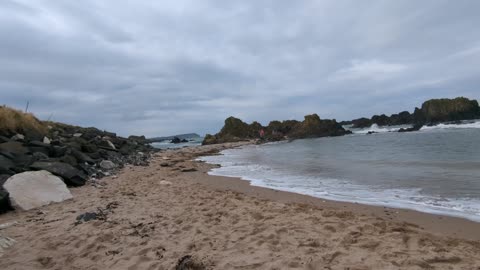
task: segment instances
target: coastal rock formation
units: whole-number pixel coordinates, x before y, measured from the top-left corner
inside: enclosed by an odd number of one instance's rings
[[[7,180],[3,186],[9,194],[12,205],[15,209],[28,210],[40,207],[55,202],[61,202],[73,198],[73,197],[61,178],[55,176],[46,171],[36,171],[34,172],[26,172],[14,175]]]
[[[275,141],[287,139],[292,139],[309,138],[331,136],[340,136],[350,133],[334,120],[321,120],[317,114],[306,115],[304,121],[289,120],[281,122],[279,121],[271,121],[267,127],[263,127],[259,122],[253,122],[252,124],[248,124],[239,119],[234,117],[230,117],[225,120],[225,124],[221,131],[215,135],[207,134],[204,139],[203,145],[231,142],[235,142],[253,139],[264,139],[267,141]],[[262,129],[264,132],[263,136],[260,135]]]
[[[352,125],[353,128],[366,128],[375,124],[379,126],[406,125],[408,124],[416,126],[408,129],[401,129],[401,132],[418,130],[423,125],[427,125],[436,124],[441,122],[445,122],[476,119],[480,118],[480,108],[478,102],[464,97],[458,97],[454,99],[432,99],[427,101],[422,104],[421,108],[415,108],[413,115],[407,111],[402,112],[388,116],[384,114],[380,115],[375,115],[371,118],[360,118],[349,121],[344,121],[339,124],[346,125]]]
[[[421,114],[422,115],[417,115],[417,119],[423,120],[426,124],[432,124],[441,122],[476,119],[480,117],[480,110],[478,102],[475,100],[470,100],[463,97],[459,97],[454,99],[435,99],[429,100],[423,103],[421,109],[417,110],[417,114]]]

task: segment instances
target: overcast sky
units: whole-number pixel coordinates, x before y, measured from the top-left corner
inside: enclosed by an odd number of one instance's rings
[[[0,5],[0,103],[22,109],[30,100],[30,110],[42,118],[85,126],[94,126],[122,134],[167,135],[186,132],[215,133],[220,129],[225,118],[232,115],[249,122],[257,120],[264,124],[273,119],[303,119],[304,114],[317,113],[322,117],[343,120],[383,113],[389,114],[412,109],[428,98],[464,96],[480,99],[480,1],[425,0],[397,1],[317,1],[265,0],[219,1],[193,0],[156,1],[146,0],[125,1],[109,0],[1,0]]]

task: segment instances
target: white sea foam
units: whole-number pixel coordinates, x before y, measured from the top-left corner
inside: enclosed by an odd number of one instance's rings
[[[480,128],[480,120],[477,120],[469,122],[464,122],[460,124],[440,124],[433,126],[424,126],[420,129],[423,130],[429,130],[448,129],[463,129]]]
[[[436,214],[441,214],[460,217],[480,222],[480,200],[476,199],[458,198],[453,199],[433,196],[423,194],[420,188],[391,189],[372,186],[355,184],[350,181],[343,179],[322,178],[317,176],[299,175],[286,170],[274,169],[264,164],[255,164],[245,161],[241,156],[251,149],[246,148],[238,150],[233,149],[222,151],[222,155],[203,157],[198,159],[214,164],[220,164],[221,167],[212,169],[208,174],[231,177],[237,177],[249,181],[251,185],[302,194],[327,199],[341,201],[410,209]]]
[[[391,132],[395,132],[402,128],[408,128],[412,127],[410,125],[392,126],[379,126],[376,124],[374,124],[367,128],[357,129],[352,128],[350,129],[353,133],[358,134],[366,134],[370,132],[381,133]]]

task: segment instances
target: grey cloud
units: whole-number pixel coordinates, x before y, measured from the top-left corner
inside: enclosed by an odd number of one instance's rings
[[[249,121],[258,120],[265,123],[273,119],[302,118],[305,114],[316,112],[323,118],[347,119],[379,113],[391,113],[412,109],[427,98],[463,96],[480,99],[478,66],[480,62],[479,3],[472,1],[389,1],[373,0],[368,2],[352,1],[195,1],[191,0],[118,2],[114,1],[49,1],[5,0],[0,5],[0,93],[5,104],[21,108],[30,100],[32,110],[44,119],[52,116],[54,120],[112,130],[124,135],[135,133],[153,136],[187,132],[216,132],[227,116],[234,115]]]

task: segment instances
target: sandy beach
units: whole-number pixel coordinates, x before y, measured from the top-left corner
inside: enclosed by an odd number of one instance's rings
[[[223,149],[239,146],[243,143],[223,144],[163,151],[156,154],[148,167],[126,167],[119,173],[82,187],[71,189],[74,199],[27,212],[11,212],[0,216],[0,224],[17,223],[0,231],[1,235],[8,236],[16,241],[14,245],[0,253],[0,269],[351,269],[480,269],[480,224],[463,219],[429,214],[413,211],[330,201],[291,193],[250,186],[248,182],[232,178],[210,176],[206,173],[214,166],[195,161],[196,157],[215,153]],[[97,220],[80,222],[76,217],[87,212],[98,213]]]

